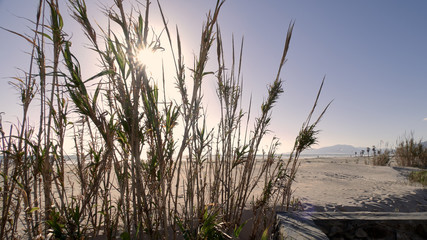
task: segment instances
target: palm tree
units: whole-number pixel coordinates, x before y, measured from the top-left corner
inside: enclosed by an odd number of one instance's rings
[[[375,158],[376,155],[376,148],[374,144],[372,147],[372,151]]]
[[[370,148],[368,146],[366,149],[368,156],[369,157]]]

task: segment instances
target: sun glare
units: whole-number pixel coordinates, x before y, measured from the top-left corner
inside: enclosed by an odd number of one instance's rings
[[[140,64],[144,65],[149,72],[153,73],[158,71],[161,70],[162,60],[161,51],[155,51],[149,48],[140,49],[137,55],[137,60]]]
[[[142,66],[144,66],[147,74],[150,79],[151,83],[156,85],[160,89],[165,89],[167,97],[167,101],[174,99],[181,99],[181,97],[176,89],[176,85],[175,81],[176,77],[175,67],[173,61],[172,62],[173,57],[170,51],[162,48],[155,51],[152,50],[152,48],[145,48],[139,50],[136,55],[136,61]]]

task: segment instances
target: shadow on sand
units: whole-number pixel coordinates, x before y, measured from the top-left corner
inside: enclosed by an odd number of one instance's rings
[[[385,196],[373,198],[365,199],[356,199],[360,206],[351,206],[328,204],[325,206],[321,206],[303,203],[304,211],[313,212],[356,212],[360,211],[383,212],[427,212],[427,187],[422,189],[417,189],[408,194],[404,196],[397,197],[391,196]]]

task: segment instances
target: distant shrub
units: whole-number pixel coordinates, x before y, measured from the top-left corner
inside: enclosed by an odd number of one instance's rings
[[[373,161],[373,165],[378,166],[387,166],[390,161],[390,151],[388,150],[386,150],[382,153],[380,153],[374,156]]]
[[[410,166],[414,167],[427,168],[427,149],[422,145],[421,140],[417,142],[412,135],[410,137],[406,137],[398,143],[396,149],[395,153],[397,164],[401,166]]]
[[[418,182],[422,184],[423,186],[427,186],[427,170],[422,170],[424,171],[418,171],[412,172],[409,176],[409,180],[413,182]]]

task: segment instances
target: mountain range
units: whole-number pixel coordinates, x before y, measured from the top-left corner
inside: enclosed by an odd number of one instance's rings
[[[315,149],[309,149],[304,151],[304,154],[349,154],[353,155],[356,151],[358,154],[361,150],[365,150],[366,152],[366,148],[359,147],[355,147],[351,145],[343,145],[342,144],[338,145],[331,146]]]
[[[360,153],[361,150],[364,150],[366,154],[366,147],[355,147],[351,145],[339,144],[340,145],[336,145],[325,147],[314,149],[309,149],[304,151],[303,154],[314,154],[312,155],[319,154],[348,154],[353,155],[355,152]],[[426,149],[427,147],[427,141],[425,141],[420,143],[423,145]]]

